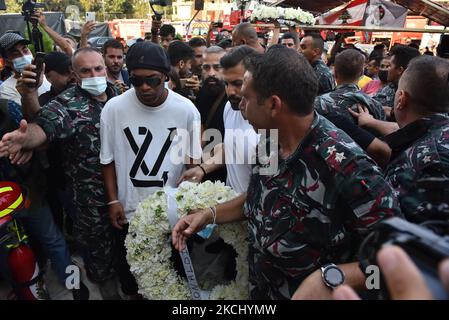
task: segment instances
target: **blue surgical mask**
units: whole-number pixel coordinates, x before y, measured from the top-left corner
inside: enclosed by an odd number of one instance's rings
[[[102,94],[106,91],[107,85],[106,77],[94,77],[90,78],[85,78],[81,79],[82,83],[81,88],[85,90],[94,96],[98,96]]]
[[[26,65],[31,64],[33,60],[33,56],[31,54],[29,55],[21,56],[21,57],[13,59],[12,62],[13,62],[14,70],[20,73],[22,73],[23,72]]]

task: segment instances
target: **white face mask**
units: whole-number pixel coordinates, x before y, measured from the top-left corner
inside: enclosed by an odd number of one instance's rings
[[[82,83],[81,88],[85,90],[94,96],[98,96],[102,94],[106,91],[107,85],[106,77],[94,77],[90,78],[85,78],[81,79]]]
[[[12,60],[14,68],[14,70],[20,73],[22,73],[23,72],[26,65],[31,64],[33,60],[33,56],[30,54],[28,55],[22,56],[14,59]]]

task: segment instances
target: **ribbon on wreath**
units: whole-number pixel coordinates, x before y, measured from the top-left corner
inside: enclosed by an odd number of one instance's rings
[[[207,300],[209,296],[210,292],[205,291],[200,288],[197,281],[194,271],[193,265],[187,246],[183,250],[179,252],[180,256],[186,275],[188,283],[192,296],[192,300]],[[172,188],[166,187],[165,191],[167,195],[167,211],[169,223],[172,231],[179,219],[177,212],[178,206],[175,198],[176,188]]]

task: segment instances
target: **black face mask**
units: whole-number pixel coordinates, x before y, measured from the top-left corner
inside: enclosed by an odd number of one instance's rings
[[[380,70],[378,75],[380,80],[385,83],[388,82],[388,70]]]
[[[368,70],[366,67],[364,70],[364,75],[370,77],[372,76],[370,75]]]

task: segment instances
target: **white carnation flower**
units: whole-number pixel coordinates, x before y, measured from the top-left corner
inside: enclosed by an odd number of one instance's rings
[[[138,205],[136,213],[130,222],[129,231],[125,241],[127,252],[127,258],[131,271],[135,277],[139,287],[139,293],[148,299],[174,299],[179,300],[191,298],[190,290],[186,281],[177,274],[170,259],[172,253],[170,236],[171,230],[167,215],[167,195],[165,189],[161,189]],[[219,236],[227,243],[233,246],[237,253],[236,266],[237,274],[236,279],[228,285],[216,286],[212,291],[210,298],[215,299],[249,299],[248,282],[248,267],[246,259],[248,252],[248,244],[246,240],[246,223],[239,222],[227,225],[220,226],[215,229]],[[201,184],[186,182],[182,183],[175,194],[175,198],[178,206],[178,217],[185,215],[191,210],[201,208],[207,208],[235,198],[237,194],[230,188],[219,182],[207,181]]]

